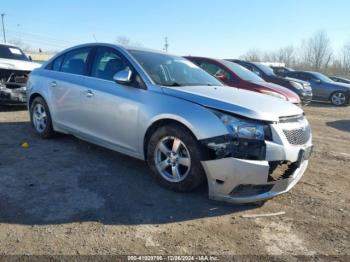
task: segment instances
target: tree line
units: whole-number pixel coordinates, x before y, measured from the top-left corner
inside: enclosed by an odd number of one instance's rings
[[[295,46],[291,45],[279,48],[278,50],[270,52],[262,51],[255,49],[250,50],[240,57],[241,59],[258,62],[278,62],[285,63],[287,67],[290,67],[296,69],[318,71],[330,75],[345,76],[350,77],[350,41],[343,46],[337,53],[333,50],[331,41],[326,32],[324,31],[319,31],[309,38],[301,42],[300,46]]]

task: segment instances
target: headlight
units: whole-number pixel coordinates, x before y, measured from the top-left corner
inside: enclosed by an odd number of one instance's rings
[[[264,140],[265,138],[264,125],[255,122],[242,119],[229,115],[219,112],[215,111],[214,113],[218,116],[227,129],[230,134],[231,135],[236,138],[243,138],[247,139]]]
[[[200,141],[214,153],[214,155],[209,156],[209,159],[217,159],[229,157],[252,160],[265,160],[266,156],[266,145],[265,140],[271,140],[271,134],[270,127],[266,124],[252,120],[248,120],[223,113],[215,110],[211,110],[221,121],[226,127],[230,135],[225,135],[207,139]]]
[[[310,91],[312,91],[311,85],[309,84],[304,84],[304,86],[303,86],[305,90]]]
[[[273,96],[277,98],[283,99],[283,100],[287,101],[287,98],[284,96],[275,92],[266,90],[261,90],[260,92],[267,95]]]
[[[294,81],[290,81],[290,84],[295,88],[299,90],[302,90],[303,89],[303,85],[300,83]]]

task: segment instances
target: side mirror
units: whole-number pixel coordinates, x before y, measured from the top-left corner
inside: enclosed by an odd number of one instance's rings
[[[113,80],[117,83],[122,84],[129,84],[132,80],[132,71],[127,66],[127,68],[123,70],[118,72],[113,76]]]

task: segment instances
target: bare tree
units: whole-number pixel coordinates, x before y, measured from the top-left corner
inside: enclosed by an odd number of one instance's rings
[[[325,68],[330,64],[332,57],[333,53],[330,40],[326,32],[324,31],[320,31],[310,38],[303,43],[303,47],[304,51],[302,55],[302,60],[309,66],[315,70],[320,70],[321,68]]]
[[[121,45],[129,45],[131,41],[130,40],[128,37],[124,36],[118,36],[116,39],[116,43],[120,44]]]
[[[250,50],[240,57],[241,59],[249,61],[260,62],[262,60],[262,56],[260,51],[256,49],[252,49]]]
[[[293,46],[291,45],[292,46],[287,46],[279,49],[277,53],[277,60],[278,62],[282,62],[286,64],[286,66],[293,66],[291,65],[295,64],[295,51]]]
[[[292,46],[288,46],[278,49],[277,51],[271,52],[265,52],[262,57],[261,61],[266,62],[279,62],[284,63],[288,66],[290,66],[295,63],[295,54],[294,47]]]
[[[132,42],[129,37],[123,36],[119,36],[117,37],[115,42],[118,44],[125,46],[139,46],[139,47],[143,46],[141,42]]]
[[[341,58],[340,62],[341,64],[341,68],[342,68],[345,75],[349,75],[350,73],[350,42],[347,42],[349,43],[345,44],[341,51]]]

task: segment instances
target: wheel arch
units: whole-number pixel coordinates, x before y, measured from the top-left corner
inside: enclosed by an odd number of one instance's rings
[[[28,101],[28,109],[30,109],[31,105],[35,98],[40,97],[44,99],[46,101],[44,97],[39,93],[35,92],[36,93],[31,94]]]
[[[339,89],[337,90],[336,90],[332,92],[331,93],[328,98],[328,101],[332,102],[331,101],[333,94],[338,93],[336,92],[341,92],[345,94],[347,103],[350,103],[350,91],[342,90],[343,89]]]
[[[198,138],[195,134],[192,127],[188,124],[173,118],[168,117],[166,118],[162,118],[155,121],[148,127],[144,136],[143,143],[143,155],[145,160],[147,160],[147,152],[149,141],[153,133],[160,128],[167,125],[177,125],[181,126],[186,129],[191,133],[194,138],[198,140]]]

